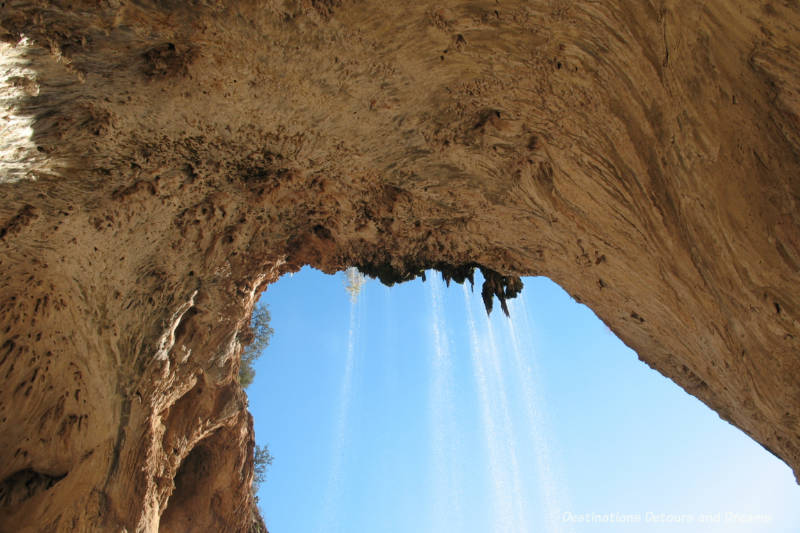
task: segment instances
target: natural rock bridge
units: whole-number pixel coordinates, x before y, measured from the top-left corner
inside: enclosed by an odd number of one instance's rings
[[[474,265],[493,273],[490,293],[514,293],[518,275],[547,275],[589,306],[646,362],[693,394],[800,472],[800,67],[800,9],[796,2],[756,0],[608,0],[385,2],[369,0],[198,0],[190,2],[144,0],[0,1],[3,82],[0,88],[0,376],[0,531],[185,531],[190,517],[196,531],[245,531],[258,526],[250,495],[253,437],[245,396],[235,380],[244,331],[257,294],[280,275],[308,264],[329,272],[354,265],[390,281],[406,279],[433,265],[459,280]]]

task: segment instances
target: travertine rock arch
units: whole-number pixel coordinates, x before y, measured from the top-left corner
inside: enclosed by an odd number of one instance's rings
[[[459,1],[404,3],[357,1],[33,2],[9,0],[0,4],[5,79],[0,98],[5,106],[0,184],[0,376],[0,530],[157,530],[163,513],[168,528],[183,516],[197,517],[196,530],[242,531],[253,525],[250,497],[252,430],[245,397],[235,382],[240,337],[257,293],[279,276],[306,263],[330,272],[353,264],[396,280],[433,265],[451,272],[475,263],[506,276],[546,274],[588,305],[646,362],[692,393],[800,472],[800,329],[798,323],[800,156],[800,12],[794,3],[755,1]],[[202,496],[181,489],[184,479],[206,479]],[[33,138],[17,134],[29,123]]]

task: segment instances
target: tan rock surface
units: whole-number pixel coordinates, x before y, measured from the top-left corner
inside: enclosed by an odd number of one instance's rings
[[[329,272],[351,265],[397,280],[431,266],[453,271],[474,263],[505,275],[547,275],[593,309],[638,355],[800,472],[800,238],[797,202],[800,195],[800,10],[795,2],[757,0],[604,2],[581,0],[395,2],[332,0],[152,2],[119,0],[31,1],[0,2],[2,45],[0,219],[0,531],[243,531],[255,526],[250,496],[253,438],[246,398],[236,383],[240,339],[258,293],[282,274],[308,264]]]

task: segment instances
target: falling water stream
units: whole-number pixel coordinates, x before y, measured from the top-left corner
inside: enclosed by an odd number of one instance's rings
[[[342,477],[343,459],[346,452],[348,423],[353,385],[353,374],[355,362],[355,347],[359,323],[357,313],[358,302],[356,289],[355,294],[351,292],[347,349],[338,402],[338,411],[335,424],[335,430],[332,449],[331,464],[327,488],[323,505],[322,520],[320,526],[320,531],[335,530],[338,523],[336,510],[337,498],[342,492]]]
[[[453,398],[453,371],[449,344],[449,340],[442,310],[442,283],[437,275],[430,280],[429,291],[431,299],[432,315],[431,323],[434,347],[434,357],[432,363],[431,396],[430,404],[433,463],[433,505],[435,509],[433,528],[437,531],[445,531],[449,529],[460,531],[463,527],[463,519],[461,497],[461,480],[455,460],[459,453],[458,446],[459,439],[454,438],[457,432],[456,413]]]
[[[547,532],[561,533],[572,530],[561,520],[560,513],[561,509],[568,508],[563,504],[567,498],[563,493],[565,489],[556,485],[551,466],[550,455],[545,417],[542,409],[543,403],[535,385],[538,380],[537,372],[533,368],[536,361],[535,357],[525,357],[526,354],[534,355],[532,347],[524,352],[517,325],[517,320],[525,333],[530,347],[530,331],[529,321],[523,296],[519,295],[520,305],[513,301],[508,304],[512,318],[507,323],[514,362],[514,372],[522,384],[525,419],[535,458],[538,482],[544,503]]]
[[[515,433],[507,392],[507,358],[499,350],[493,323],[484,311],[481,301],[464,286],[464,302],[470,339],[469,353],[476,390],[483,436],[488,456],[489,499],[491,506],[493,531],[500,533],[525,532],[530,531],[525,509],[527,496],[521,476],[517,447],[520,437]],[[449,341],[447,321],[442,309],[443,280],[434,271],[428,278],[431,313],[430,324],[433,348],[433,356],[430,362],[431,379],[429,404],[432,465],[431,481],[433,516],[432,531],[460,531],[463,526],[463,512],[460,492],[464,480],[456,460],[462,440],[453,395],[453,364]],[[356,351],[356,341],[359,325],[357,309],[360,284],[352,280],[348,288],[351,294],[347,349],[340,388],[328,483],[324,499],[321,530],[338,530],[337,501],[342,492],[343,459],[346,454]],[[539,471],[540,490],[546,497],[547,511],[551,518],[557,514],[557,504],[547,461],[547,445],[538,416],[540,400],[534,389],[532,374],[525,362],[515,326],[509,321],[508,331],[513,348],[514,374],[520,382],[526,407],[526,423],[529,428]],[[475,318],[476,314],[484,317],[480,333]],[[551,519],[548,531],[557,531]]]
[[[535,380],[518,332],[521,327],[529,338],[527,317],[518,325],[508,318],[503,333],[509,337],[512,358],[502,351],[497,340],[493,321],[484,312],[482,301],[464,285],[463,291],[469,338],[469,355],[480,414],[481,433],[488,458],[487,472],[490,485],[487,489],[487,499],[490,503],[492,530],[501,533],[531,532],[526,509],[527,493],[520,467],[518,444],[529,444],[536,460],[538,488],[544,498],[547,532],[562,532],[557,516],[560,503],[549,464],[547,438],[541,418],[541,397],[536,391]],[[433,356],[430,361],[430,381],[429,400],[431,465],[430,484],[433,511],[431,531],[461,531],[464,525],[462,494],[464,475],[457,461],[464,438],[454,398],[454,367],[446,316],[442,309],[443,281],[437,272],[428,275],[428,292],[430,300],[430,325]],[[325,492],[320,530],[329,531],[341,530],[337,507],[343,488],[342,478],[344,457],[348,452],[348,435],[359,323],[357,310],[359,305],[358,294],[365,280],[348,271],[350,299],[348,341],[338,398],[328,483]],[[515,432],[507,390],[512,385],[506,378],[510,375],[516,379],[516,386],[521,389],[529,443]],[[483,317],[480,331],[475,314]],[[513,362],[512,373],[506,366]],[[512,312],[518,309],[512,304]]]
[[[481,346],[474,317],[472,301],[466,286],[463,286],[470,338],[470,349],[476,384],[478,389],[483,431],[488,450],[490,477],[492,483],[491,500],[493,504],[493,530],[499,532],[506,532],[515,531],[514,525],[513,506],[511,495],[508,469],[504,467],[501,446],[501,438],[493,411],[495,395],[490,392],[490,385],[484,366],[485,351]]]
[[[517,450],[518,439],[515,434],[509,408],[506,387],[505,374],[495,339],[494,328],[489,316],[485,314],[485,320],[487,335],[487,343],[486,354],[490,362],[493,375],[493,392],[497,397],[497,402],[499,409],[499,417],[501,421],[505,443],[505,451],[512,480],[512,495],[514,507],[515,531],[528,532],[527,518],[523,509],[524,499]]]

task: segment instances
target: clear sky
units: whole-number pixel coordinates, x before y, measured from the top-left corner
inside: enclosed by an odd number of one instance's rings
[[[693,397],[643,363],[591,312],[546,278],[526,278],[522,298],[512,302],[510,322],[497,307],[488,321],[480,297],[480,279],[473,293],[454,283],[447,289],[437,273],[429,273],[427,282],[415,281],[388,288],[373,280],[367,282],[354,305],[344,287],[344,275],[329,276],[307,268],[270,286],[259,302],[268,305],[275,333],[263,356],[257,361],[255,382],[248,390],[258,443],[268,445],[275,459],[259,492],[263,516],[271,533],[330,532],[364,533],[381,532],[743,532],[796,533],[800,531],[800,490],[789,468]]]

